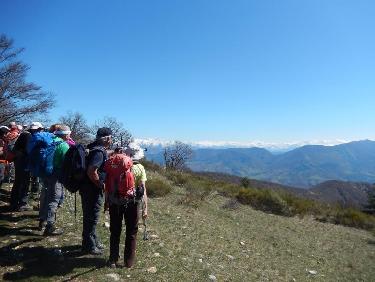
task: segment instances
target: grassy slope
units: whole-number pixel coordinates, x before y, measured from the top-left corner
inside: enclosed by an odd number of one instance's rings
[[[137,263],[133,269],[118,269],[114,270],[104,267],[108,252],[102,257],[81,256],[79,250],[81,227],[81,214],[79,213],[77,222],[69,209],[69,204],[72,200],[67,201],[58,216],[58,224],[64,226],[65,236],[44,238],[35,228],[37,225],[36,212],[20,213],[2,213],[0,221],[0,257],[1,267],[0,274],[3,279],[35,281],[55,281],[73,278],[77,281],[114,281],[107,274],[118,274],[121,280],[144,281],[207,281],[210,274],[215,275],[219,281],[294,281],[344,281],[373,281],[375,270],[373,264],[375,257],[375,240],[369,232],[350,228],[317,222],[311,219],[287,218],[263,213],[241,205],[237,210],[226,210],[221,207],[228,200],[216,194],[196,208],[177,203],[186,193],[182,188],[175,187],[173,193],[163,198],[149,199],[149,227],[152,238],[148,241],[143,241],[141,229],[137,251]],[[105,219],[103,215],[99,231],[105,244],[109,246],[109,232],[103,225]],[[61,249],[63,256],[59,257],[52,252],[56,249]],[[156,274],[146,271],[151,267],[156,267]],[[317,270],[317,275],[308,274],[307,270]]]

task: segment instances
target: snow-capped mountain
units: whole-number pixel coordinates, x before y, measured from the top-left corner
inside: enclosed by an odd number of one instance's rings
[[[246,142],[230,141],[207,141],[183,142],[192,146],[194,149],[199,148],[214,148],[218,149],[235,148],[252,148],[254,147],[267,149],[271,152],[277,153],[286,152],[294,149],[300,147],[307,145],[316,145],[333,146],[350,142],[346,140],[313,140],[311,141],[303,141],[293,142],[279,143],[273,142],[251,141]],[[141,146],[151,149],[159,149],[174,143],[174,141],[169,141],[153,138],[149,138],[145,139],[135,139],[135,142]]]

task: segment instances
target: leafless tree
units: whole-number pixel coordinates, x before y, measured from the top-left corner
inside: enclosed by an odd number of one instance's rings
[[[87,123],[87,122],[82,113],[76,112],[69,112],[64,116],[60,117],[59,122],[61,123],[69,126],[72,132],[71,135],[72,139],[77,143],[84,144],[88,144],[93,137],[90,133],[90,128]]]
[[[115,118],[106,116],[101,120],[95,122],[94,126],[91,127],[91,132],[94,136],[95,135],[98,128],[103,127],[107,127],[111,129],[113,134],[112,135],[114,144],[117,144],[121,146],[126,146],[133,141],[133,137],[129,131],[125,129],[123,123],[119,121]]]
[[[18,56],[24,49],[15,49],[13,46],[13,41],[4,35],[0,35],[0,120],[0,124],[5,124],[11,121],[18,121],[32,118],[39,114],[44,114],[55,105],[53,94],[42,91],[40,86],[30,82],[26,82],[26,77],[29,66],[24,63],[17,58]]]
[[[164,158],[165,164],[167,169],[171,169],[180,170],[184,168],[186,164],[187,161],[192,157],[193,153],[191,146],[182,142],[178,141],[174,141],[176,142],[172,145],[168,146],[164,149]]]

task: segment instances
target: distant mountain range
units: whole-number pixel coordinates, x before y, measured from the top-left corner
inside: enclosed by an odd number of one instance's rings
[[[232,141],[209,141],[183,142],[190,145],[193,149],[210,148],[218,149],[239,148],[262,148],[266,149],[271,152],[275,153],[279,153],[288,151],[307,145],[319,145],[332,146],[349,142],[345,140],[314,140],[310,141],[283,142],[275,143],[277,142],[248,141],[246,142]],[[150,149],[154,152],[166,146],[173,144],[173,141],[169,141],[153,138],[148,138],[146,139],[135,139],[135,142],[142,146]]]
[[[333,146],[313,145],[307,145],[282,153],[275,154],[263,148],[229,148],[225,149],[211,148],[202,148],[194,149],[194,155],[192,159],[188,164],[188,167],[195,171],[216,172],[220,172],[245,177],[268,181],[285,185],[302,188],[309,188],[326,181],[333,180],[361,182],[367,182],[371,183],[375,182],[375,141],[365,140],[341,144]],[[162,145],[159,148],[153,147],[146,156],[151,160],[162,163]]]

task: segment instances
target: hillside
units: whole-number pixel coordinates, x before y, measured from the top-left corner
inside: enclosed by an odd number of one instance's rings
[[[63,226],[66,234],[59,237],[42,237],[37,229],[36,212],[14,213],[7,212],[4,202],[10,194],[8,189],[1,190],[0,237],[0,274],[3,280],[52,281],[149,281],[208,281],[214,277],[220,281],[372,281],[375,271],[373,266],[375,239],[369,232],[352,228],[318,222],[309,217],[282,217],[257,211],[248,206],[236,204],[214,192],[209,195],[197,205],[189,201],[189,191],[174,185],[172,192],[164,197],[150,199],[148,227],[151,240],[145,241],[141,240],[144,231],[140,228],[137,252],[137,263],[133,269],[110,269],[104,266],[108,255],[108,249],[105,257],[92,257],[82,255],[79,250],[82,220],[80,209],[76,221],[72,210],[73,198],[68,195],[66,203],[58,215],[58,225]],[[109,233],[103,222],[107,220],[103,214],[99,230],[104,243],[108,246]],[[149,172],[149,183],[156,179],[165,179],[156,172]]]
[[[343,206],[350,206],[354,207],[361,208],[365,207],[368,203],[368,194],[370,189],[374,189],[373,184],[364,183],[348,182],[332,180],[331,181],[327,181],[315,186],[308,190],[307,196],[310,198],[331,203],[337,203]]]
[[[332,180],[326,181],[308,189],[302,189],[270,182],[252,179],[248,179],[250,187],[255,187],[258,189],[269,189],[271,190],[288,192],[298,196],[332,204],[339,204],[340,206],[351,207],[355,207],[361,209],[365,207],[368,203],[368,192],[372,189],[374,189],[374,185],[368,183]],[[243,178],[238,176],[223,173],[209,172],[195,172],[196,175],[200,175],[212,178],[211,179],[223,181],[240,185]]]
[[[311,145],[304,146],[282,154],[273,154],[265,149],[259,148],[205,149],[195,149],[193,159],[188,163],[189,168],[195,171],[218,172],[272,182],[294,187],[298,187],[306,189],[323,182],[334,179],[343,181],[366,182],[370,183],[375,182],[375,141],[364,140],[333,146]],[[163,162],[161,153],[151,149],[151,153],[146,155],[148,159],[161,163]]]

